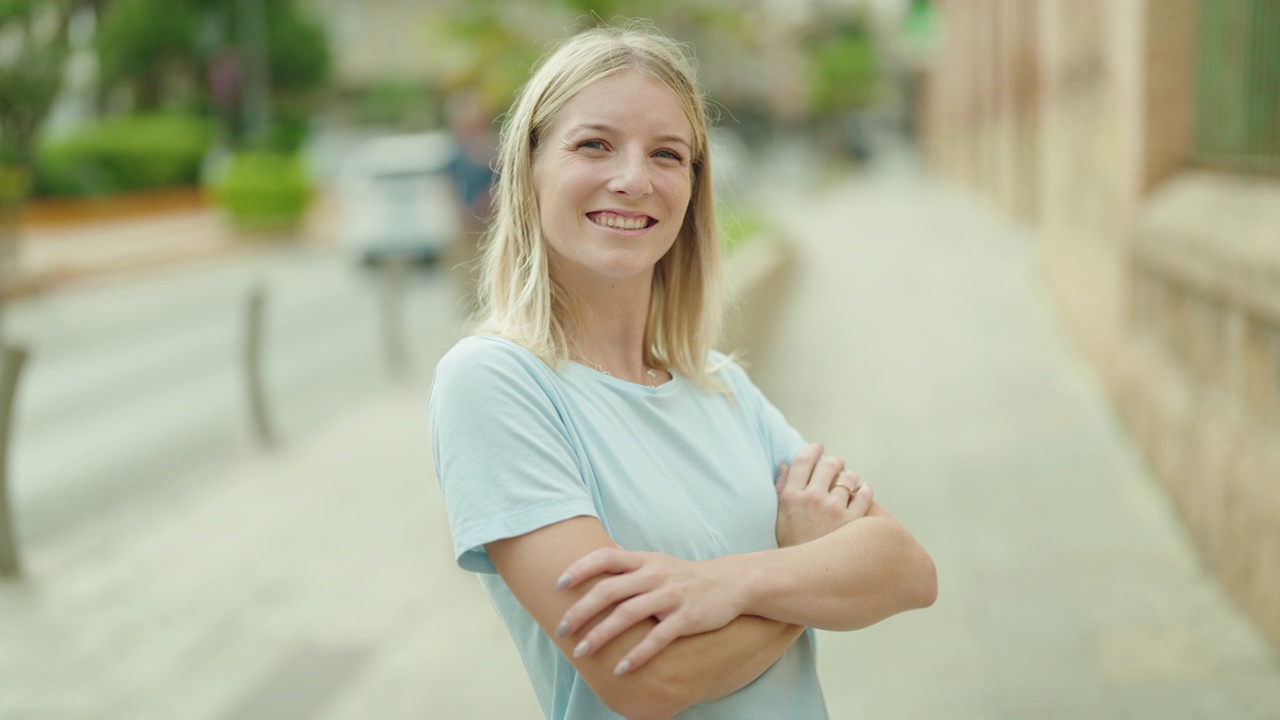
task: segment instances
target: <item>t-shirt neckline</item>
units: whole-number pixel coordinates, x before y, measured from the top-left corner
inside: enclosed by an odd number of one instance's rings
[[[636,383],[607,374],[575,360],[570,360],[569,364],[574,372],[584,377],[590,377],[599,382],[630,392],[649,396],[664,395],[675,391],[680,381],[680,375],[670,368],[666,369],[671,374],[671,379],[655,387],[647,385]]]

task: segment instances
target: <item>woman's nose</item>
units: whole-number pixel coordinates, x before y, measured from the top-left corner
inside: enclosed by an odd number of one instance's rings
[[[640,153],[625,153],[618,156],[614,173],[609,182],[608,188],[611,192],[629,197],[642,197],[652,192],[653,188],[646,156]]]

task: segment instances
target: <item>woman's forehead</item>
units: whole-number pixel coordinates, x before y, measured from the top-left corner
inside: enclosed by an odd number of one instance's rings
[[[639,69],[628,69],[603,77],[586,86],[566,101],[550,119],[548,126],[553,132],[566,133],[588,130],[607,132],[638,132],[655,139],[678,140],[691,147],[695,141],[695,132],[683,102],[671,88],[649,73]]]

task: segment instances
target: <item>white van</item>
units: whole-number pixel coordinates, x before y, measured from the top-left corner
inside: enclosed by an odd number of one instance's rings
[[[359,254],[363,262],[372,263],[401,258],[431,263],[447,252],[460,231],[459,208],[449,169],[455,150],[453,138],[447,131],[391,136],[373,138],[357,147],[340,167],[337,180],[338,198],[338,241]]]

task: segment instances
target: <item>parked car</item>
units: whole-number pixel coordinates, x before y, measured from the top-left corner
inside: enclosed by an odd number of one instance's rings
[[[448,169],[455,152],[453,139],[447,131],[385,136],[366,141],[350,154],[338,172],[339,242],[357,253],[367,264],[398,258],[432,263],[446,252],[460,232],[458,200]]]

